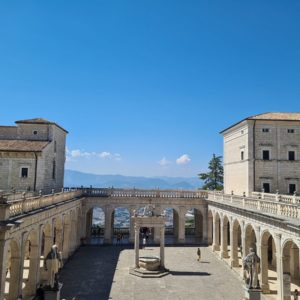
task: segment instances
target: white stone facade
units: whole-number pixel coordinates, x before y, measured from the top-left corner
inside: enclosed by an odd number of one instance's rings
[[[265,192],[288,194],[299,191],[300,185],[300,114],[280,113],[269,113],[251,117],[245,119],[222,132],[224,139],[224,188],[225,194],[233,193],[239,195],[245,194],[249,195],[254,191],[260,191],[264,188]]]
[[[37,191],[41,190],[45,193],[49,193],[53,189],[57,191],[63,188],[64,171],[65,155],[66,131],[55,123],[42,119],[35,119],[31,120],[17,121],[17,126],[0,126],[0,190],[9,191],[13,190],[20,191]]]

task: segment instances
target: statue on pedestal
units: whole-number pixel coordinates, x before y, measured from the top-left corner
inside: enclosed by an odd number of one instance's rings
[[[248,289],[260,289],[260,286],[258,276],[260,272],[260,259],[253,248],[250,248],[250,252],[243,260],[244,278],[246,285]]]
[[[58,252],[58,246],[54,244],[51,248],[50,252],[49,252],[45,258],[44,263],[44,269],[49,272],[48,273],[48,285],[52,288],[58,288],[58,274],[59,270],[62,266],[62,256],[61,252]]]
[[[149,204],[145,206],[143,216],[147,216],[150,217],[154,216],[154,212],[155,206],[151,204]]]

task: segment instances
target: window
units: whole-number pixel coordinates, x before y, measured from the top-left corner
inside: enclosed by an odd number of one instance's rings
[[[287,129],[287,132],[290,133],[294,133],[294,129]]]
[[[288,190],[289,194],[294,194],[295,191],[296,193],[296,184],[289,184],[289,192]]]
[[[54,143],[54,152],[56,153],[57,144],[55,140]]]
[[[23,178],[27,178],[28,176],[28,168],[26,167],[22,167],[21,170],[21,177]]]
[[[244,134],[244,130],[241,130],[241,134]]]
[[[34,135],[37,135],[38,133],[37,129],[36,131],[35,129],[33,132]]]
[[[295,151],[288,151],[288,160],[290,161],[294,161],[295,159]]]
[[[269,128],[262,128],[262,132],[269,132]]]
[[[262,155],[263,153],[262,157],[263,155],[263,160],[270,160],[270,151],[268,150],[263,150]]]
[[[263,189],[265,193],[270,193],[270,183],[263,183]]]
[[[52,179],[55,179],[56,171],[56,165],[55,161],[53,161],[52,172]]]
[[[241,160],[244,160],[244,151],[241,151]]]

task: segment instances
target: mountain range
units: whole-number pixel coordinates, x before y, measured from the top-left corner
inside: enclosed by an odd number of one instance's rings
[[[152,189],[177,189],[192,190],[197,189],[201,187],[203,183],[201,180],[196,177],[141,177],[118,175],[101,175],[86,173],[81,172],[72,170],[65,170],[64,185],[66,187],[78,187],[82,186],[87,187],[94,186],[92,187],[105,188],[111,187],[118,188],[129,188]]]

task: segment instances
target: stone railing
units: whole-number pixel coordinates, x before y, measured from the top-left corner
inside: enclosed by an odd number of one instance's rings
[[[65,191],[80,190],[84,196],[93,197],[126,197],[149,198],[200,198],[205,199],[207,196],[207,191],[201,190],[192,191],[186,190],[153,190],[131,189],[127,189],[105,188],[65,188]]]
[[[8,197],[2,196],[2,202],[9,204],[9,217],[13,217],[19,215],[41,208],[52,205],[79,197],[82,195],[82,191],[78,190],[73,191],[65,192],[47,194],[49,195],[42,195],[27,197],[25,193],[23,193],[21,198],[12,200]]]
[[[249,197],[244,196],[240,196],[228,194],[223,194],[223,192],[217,191],[208,192],[208,200],[224,203],[234,206],[241,207],[248,209],[260,211],[265,213],[277,215],[295,219],[300,217],[300,210],[299,197],[287,195],[272,194],[255,192]]]

